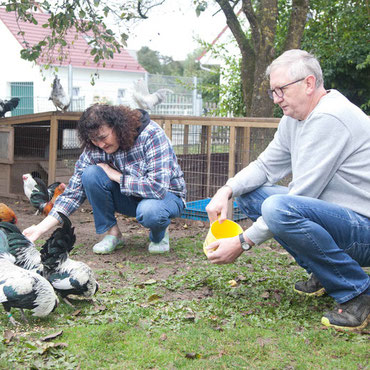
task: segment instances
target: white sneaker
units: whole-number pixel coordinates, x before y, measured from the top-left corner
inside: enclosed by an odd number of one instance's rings
[[[148,249],[149,253],[164,253],[169,252],[170,248],[169,241],[169,234],[168,227],[165,232],[165,234],[162,240],[159,242],[158,243],[150,242]]]

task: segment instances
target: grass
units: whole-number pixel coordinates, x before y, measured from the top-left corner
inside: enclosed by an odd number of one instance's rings
[[[178,262],[175,269],[164,278],[159,278],[167,267],[165,256],[159,257],[162,262],[154,266],[130,261],[130,256],[137,256],[137,249],[129,250],[127,259],[122,262],[114,262],[119,271],[108,268],[97,270],[96,274],[102,288],[94,299],[95,304],[84,300],[74,300],[75,310],[62,302],[54,313],[43,319],[38,319],[28,315],[30,324],[15,328],[11,327],[4,313],[0,318],[3,329],[0,346],[0,368],[31,369],[206,369],[313,369],[363,369],[369,367],[369,332],[360,333],[342,332],[324,328],[320,324],[322,312],[333,307],[334,303],[330,297],[314,298],[305,298],[295,294],[292,289],[292,282],[304,277],[304,273],[284,251],[273,243],[253,249],[253,253],[245,254],[233,265],[215,266],[208,263],[202,251],[203,235],[192,238],[182,238],[172,241],[172,252]],[[75,251],[76,255],[84,255],[84,246],[80,245]],[[238,282],[234,288],[229,284],[230,279]],[[55,338],[45,341],[45,337],[53,334]],[[19,315],[14,309],[14,315],[19,322]]]

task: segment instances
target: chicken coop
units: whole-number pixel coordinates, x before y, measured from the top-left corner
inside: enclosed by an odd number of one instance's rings
[[[161,126],[171,140],[186,181],[188,193],[187,204],[183,217],[198,220],[207,220],[205,208],[212,196],[226,181],[260,154],[272,139],[278,124],[278,119],[270,118],[231,118],[184,116],[153,115],[150,117]],[[47,183],[58,181],[67,183],[73,173],[74,165],[81,152],[76,128],[81,112],[47,112],[35,114],[4,118],[0,121],[0,196],[16,198],[24,196],[22,174],[36,172]],[[230,204],[230,213],[234,220],[245,218],[235,204]]]

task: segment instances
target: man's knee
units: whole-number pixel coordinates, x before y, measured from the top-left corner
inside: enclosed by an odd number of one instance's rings
[[[287,212],[288,208],[289,200],[289,196],[281,194],[276,194],[266,198],[262,204],[261,210],[262,216],[269,229],[273,232],[275,228],[281,226],[281,223],[285,215],[286,215],[290,212]]]

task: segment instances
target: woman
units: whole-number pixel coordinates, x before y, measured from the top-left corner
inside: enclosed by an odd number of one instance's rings
[[[75,171],[62,195],[58,198],[49,214],[43,221],[24,230],[24,234],[33,242],[61,221],[57,212],[61,212],[67,216],[73,213],[87,198],[92,206],[97,234],[104,234],[103,239],[92,247],[95,254],[108,254],[123,246],[122,234],[117,224],[115,212],[136,218],[139,223],[150,230],[149,253],[163,253],[169,251],[169,242],[168,227],[171,219],[180,216],[185,205],[186,188],[184,178],[171,144],[161,127],[149,118],[148,113],[142,110],[134,110],[127,107],[96,104],[87,109],[82,115],[77,126],[79,138],[84,150],[75,166]]]

